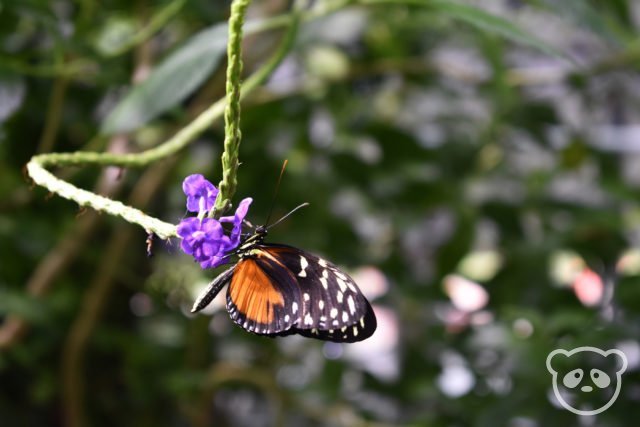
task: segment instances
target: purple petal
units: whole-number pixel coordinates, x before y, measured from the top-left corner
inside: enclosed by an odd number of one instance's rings
[[[211,262],[210,268],[215,268],[226,263],[227,263],[229,258],[224,258],[220,257],[218,258],[213,258]]]
[[[235,216],[240,218],[240,221],[244,220],[248,212],[249,207],[252,203],[253,199],[249,197],[242,200],[238,206],[236,210]]]
[[[216,220],[212,218],[205,218],[202,222],[201,230],[206,233],[208,239],[218,239],[222,236],[224,231],[220,223]]]
[[[193,174],[186,177],[183,181],[182,187],[184,192],[186,196],[193,196],[197,195],[201,187],[207,183],[212,184],[205,179],[203,175],[199,174]]]
[[[230,252],[237,247],[237,243],[232,241],[229,237],[225,235],[220,241],[221,247],[220,252],[225,254]]]
[[[249,207],[252,202],[252,198],[244,198],[240,203],[236,211],[234,225],[230,237],[231,241],[235,243],[234,248],[239,244],[242,230],[242,224],[247,214]]]
[[[179,236],[184,238],[191,235],[195,231],[199,228],[199,220],[196,218],[185,218],[178,224],[177,229],[177,233]]]
[[[240,202],[233,216],[222,217],[218,220],[211,218],[186,218],[178,224],[177,233],[182,239],[181,248],[185,253],[192,255],[202,268],[213,268],[229,262],[229,256],[239,244],[241,239],[242,224],[252,202],[252,198],[246,198]],[[213,207],[218,190],[201,175],[195,174],[186,178],[183,183],[183,189],[187,197],[187,206],[193,208],[199,212]],[[221,222],[233,223],[230,234],[226,235]]]
[[[224,216],[219,219],[220,222],[231,223],[242,223],[248,212],[249,207],[252,202],[252,198],[246,198],[241,201],[236,210],[234,216]]]
[[[203,210],[209,210],[213,208],[218,192],[217,188],[212,183],[205,179],[203,175],[199,174],[188,175],[184,180],[182,185],[184,193],[187,197],[187,209],[191,212],[199,212]]]
[[[204,256],[211,257],[217,255],[221,247],[220,243],[216,241],[204,241],[202,245],[202,249]]]
[[[185,239],[184,238],[181,242],[181,250],[187,254],[192,255],[193,253],[193,248],[192,244]]]

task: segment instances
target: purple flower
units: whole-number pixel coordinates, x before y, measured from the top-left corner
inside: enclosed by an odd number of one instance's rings
[[[214,268],[227,262],[229,256],[240,243],[242,232],[242,226],[252,200],[251,198],[245,198],[238,206],[233,216],[226,216],[219,219],[211,218],[186,218],[178,224],[177,233],[181,240],[181,249],[186,253],[193,256],[203,269]],[[191,211],[200,213],[211,209],[214,205],[218,190],[201,175],[191,175],[183,181],[183,188],[187,198],[187,209]],[[233,224],[229,234],[225,234],[222,223],[229,223]]]
[[[184,192],[187,197],[187,209],[191,212],[197,212],[208,211],[213,208],[219,190],[201,174],[193,174],[186,177],[183,182],[182,187]]]
[[[247,214],[249,207],[252,202],[252,198],[244,198],[239,204],[237,208],[234,216],[224,216],[220,218],[220,222],[233,223],[233,227],[230,236],[230,241],[234,248],[238,246],[240,242],[241,233],[242,229],[242,224]]]
[[[202,268],[214,268],[222,264],[226,261],[225,255],[236,246],[231,245],[230,238],[224,234],[224,230],[220,223],[216,220],[211,218],[205,218],[201,220],[197,218],[186,218],[180,222],[177,228],[177,234],[182,238],[181,245],[182,250],[186,253],[193,256],[196,261],[199,262]]]

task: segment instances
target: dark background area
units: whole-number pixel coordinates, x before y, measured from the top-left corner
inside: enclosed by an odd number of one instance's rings
[[[273,210],[275,219],[304,201],[311,204],[272,230],[268,241],[290,244],[318,254],[346,268],[376,308],[380,328],[370,340],[349,346],[295,337],[271,339],[254,336],[233,325],[219,299],[201,316],[188,314],[194,298],[218,271],[203,271],[179,250],[179,240],[155,241],[152,259],[146,256],[145,231],[114,217],[96,213],[29,184],[22,169],[34,153],[77,151],[137,152],[159,145],[224,94],[224,53],[210,36],[198,61],[169,60],[194,49],[194,36],[227,20],[229,1],[161,1],[29,0],[0,4],[0,426],[358,426],[363,425],[552,427],[557,426],[631,426],[640,400],[640,197],[640,44],[640,3],[632,0],[588,1],[396,1],[340,7],[337,12],[304,23],[288,56],[266,84],[243,102],[237,200],[255,198],[247,219],[258,225],[266,220],[283,159],[290,160]],[[141,169],[78,167],[54,169],[56,175],[78,186],[123,201],[175,225],[185,214],[181,181],[189,174],[202,173],[214,183],[219,181],[223,128],[220,120],[178,155]],[[581,346],[622,349],[629,362],[618,401],[597,417],[580,417],[558,406],[544,361],[551,350]],[[243,45],[247,75],[273,53],[281,30],[248,34]],[[288,3],[258,0],[249,10],[249,21],[260,21],[289,11]],[[133,87],[148,84],[147,99]],[[134,38],[150,28],[149,37]]]

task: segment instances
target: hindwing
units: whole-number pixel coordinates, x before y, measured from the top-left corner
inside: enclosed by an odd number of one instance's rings
[[[351,342],[366,339],[376,330],[376,320],[372,308],[351,277],[333,264],[314,255],[291,246],[276,244],[263,244],[257,247],[266,253],[268,258],[277,260],[297,282],[299,295],[296,300],[299,304],[299,318],[294,327],[299,334],[326,340]]]

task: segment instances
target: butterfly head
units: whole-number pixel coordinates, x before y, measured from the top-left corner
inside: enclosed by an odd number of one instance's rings
[[[241,256],[248,254],[255,246],[261,244],[264,240],[268,232],[267,226],[261,225],[254,228],[252,233],[248,234],[240,244],[235,252]]]
[[[258,235],[262,237],[263,239],[268,234],[268,230],[267,226],[263,225],[260,225],[256,227],[254,231],[254,235]]]

